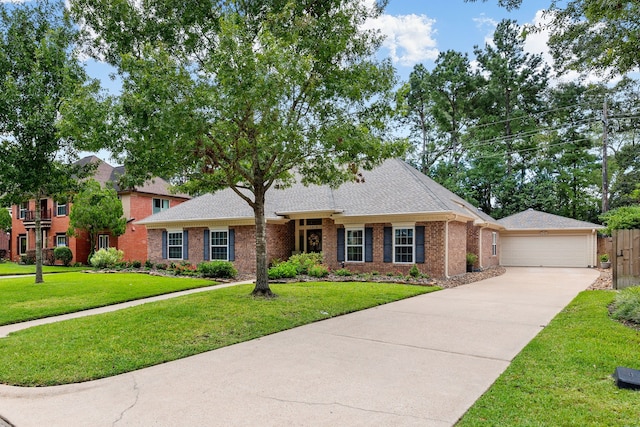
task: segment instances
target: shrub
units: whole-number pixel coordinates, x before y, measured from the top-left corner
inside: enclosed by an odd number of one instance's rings
[[[0,249],[0,260],[5,260],[3,259],[7,258],[7,250],[5,249]]]
[[[421,273],[420,272],[416,265],[414,264],[411,269],[410,268],[409,275],[414,278],[415,278],[419,277]]]
[[[344,276],[342,277],[350,276],[352,275],[352,271],[351,273],[348,269],[342,268],[341,269],[335,270],[334,274],[338,276]]]
[[[21,256],[21,263],[25,264],[26,265],[31,265],[35,264],[35,250],[28,250],[25,254]]]
[[[158,270],[167,270],[168,267],[167,264],[163,263],[159,263],[155,265],[155,268]]]
[[[326,277],[329,273],[328,269],[325,267],[321,265],[317,265],[310,267],[308,270],[308,274],[313,277],[321,278],[322,277]]]
[[[153,269],[153,264],[148,258],[145,262],[145,268],[151,269],[152,267]]]
[[[287,262],[295,266],[298,274],[308,274],[309,269],[317,265],[322,265],[323,257],[322,253],[300,253],[302,254],[292,255]],[[276,266],[282,263],[277,263]]]
[[[43,264],[48,265],[54,265],[55,261],[54,248],[43,248],[42,251],[43,260]]]
[[[298,272],[297,265],[289,261],[287,261],[278,264],[268,269],[268,273],[269,279],[292,278],[297,276]]]
[[[101,249],[94,253],[90,260],[91,265],[96,268],[113,268],[122,261],[124,254],[122,250],[118,250],[115,248],[110,248],[106,249]]]
[[[197,265],[197,272],[205,277],[220,278],[233,278],[237,276],[237,271],[231,262],[227,261],[212,261],[208,262],[203,262]]]
[[[617,320],[622,320],[636,323],[640,325],[640,286],[634,286],[621,290],[615,297],[612,308],[612,317]]]
[[[138,269],[141,268],[142,263],[139,261],[135,260],[131,262],[131,266],[134,268]]]
[[[56,260],[58,260],[62,261],[64,266],[69,266],[70,263],[73,258],[73,254],[70,248],[69,248],[65,246],[59,246],[61,247],[56,247],[53,252],[54,252],[54,256]]]

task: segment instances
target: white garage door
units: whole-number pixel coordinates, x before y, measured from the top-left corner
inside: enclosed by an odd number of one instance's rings
[[[590,253],[593,247],[588,240],[592,237],[588,235],[560,235],[514,236],[506,236],[502,235],[500,240],[501,250],[501,265],[506,266],[534,266],[557,267],[587,267],[591,265],[592,257]]]

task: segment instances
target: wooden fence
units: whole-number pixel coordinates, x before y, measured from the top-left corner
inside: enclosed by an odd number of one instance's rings
[[[613,272],[613,285],[614,289],[623,289],[627,287],[640,285],[640,230],[637,229],[633,230],[615,230],[613,233],[613,252],[611,257]]]

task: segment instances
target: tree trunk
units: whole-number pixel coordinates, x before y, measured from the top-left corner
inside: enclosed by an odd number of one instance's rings
[[[256,247],[256,285],[251,295],[271,298],[276,296],[270,289],[268,281],[267,243],[266,234],[266,221],[264,209],[265,195],[264,190],[260,191],[256,190],[254,207]]]
[[[36,267],[35,274],[35,284],[44,283],[43,277],[42,266],[43,262],[42,255],[42,237],[41,216],[41,212],[40,197],[37,197],[34,211],[35,217],[35,263]]]

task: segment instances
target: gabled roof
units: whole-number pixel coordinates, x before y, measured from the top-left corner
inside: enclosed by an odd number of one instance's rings
[[[89,163],[96,163],[97,167],[93,175],[94,179],[104,186],[108,183],[111,183],[118,193],[137,192],[157,195],[171,197],[177,197],[187,199],[191,198],[189,195],[181,193],[172,194],[169,190],[170,184],[163,179],[157,177],[144,183],[144,185],[131,189],[120,189],[117,183],[119,179],[125,172],[124,166],[113,167],[96,156],[92,155],[80,159],[77,163],[80,165],[85,165]]]
[[[504,218],[498,221],[501,225],[505,227],[507,231],[516,230],[587,230],[600,229],[604,226],[593,223],[569,218],[539,211],[530,208],[524,211]]]
[[[455,216],[463,221],[474,221],[500,228],[499,224],[492,218],[461,198],[399,159],[390,159],[371,171],[363,171],[364,183],[346,183],[336,189],[317,185],[305,186],[299,183],[285,189],[270,188],[266,193],[265,214],[267,220],[283,219],[287,216],[318,213],[331,214],[336,218],[386,216],[409,214],[423,215],[436,214]],[[144,219],[139,223],[148,225],[215,220],[229,220],[254,219],[254,213],[249,205],[230,189],[225,189],[212,194],[206,194],[167,210]]]

